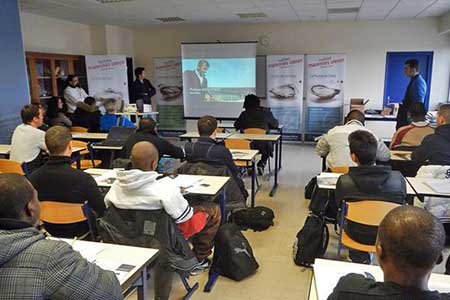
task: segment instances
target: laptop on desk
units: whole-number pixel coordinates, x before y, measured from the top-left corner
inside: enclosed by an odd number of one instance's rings
[[[98,143],[93,144],[96,146],[104,146],[119,147],[123,146],[129,137],[130,136],[135,133],[136,129],[137,128],[131,127],[112,127],[108,134],[106,139]]]

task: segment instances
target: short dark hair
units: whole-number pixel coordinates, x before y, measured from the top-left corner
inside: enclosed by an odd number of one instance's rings
[[[444,248],[445,238],[445,232],[443,226],[438,219],[424,209],[408,205],[398,207],[389,212],[381,222],[378,231],[378,238],[383,247],[384,254],[389,257],[399,269],[407,269],[416,268],[429,270],[432,269],[441,256]]]
[[[425,117],[427,113],[425,106],[422,102],[413,102],[410,106],[408,110],[412,119],[415,120],[425,120]]]
[[[155,120],[151,118],[142,118],[139,123],[139,127],[138,131],[141,132],[149,133],[153,133],[155,132],[156,124]]]
[[[348,138],[350,150],[350,154],[355,154],[358,160],[361,165],[372,165],[376,162],[377,147],[378,143],[374,136],[370,132],[363,130],[358,130],[351,133]]]
[[[73,80],[74,78],[79,77],[75,74],[69,74],[67,77],[67,81],[66,79],[67,84]]]
[[[66,149],[69,143],[73,139],[70,130],[66,127],[58,125],[52,127],[46,131],[45,137],[45,141],[47,148],[51,155],[57,155],[63,153]]]
[[[18,174],[10,173],[0,173],[0,218],[20,219],[23,211],[27,204],[33,199],[34,193],[33,187],[30,183],[25,177]]]
[[[248,94],[250,95],[245,96],[244,105],[242,106],[246,109],[252,108],[256,108],[260,106],[260,98],[253,94]]]
[[[215,131],[217,127],[217,119],[211,116],[202,116],[198,121],[197,125],[198,131],[200,136],[208,136],[212,135]]]
[[[207,60],[203,59],[201,59],[200,61],[199,59],[197,66],[199,67],[204,64],[205,64],[209,67],[210,67],[209,62]]]
[[[142,74],[143,71],[145,71],[145,68],[141,67],[137,67],[136,69],[135,67],[134,73],[136,77],[137,77]]]
[[[23,123],[26,124],[30,124],[32,121],[34,117],[39,118],[40,114],[40,106],[36,104],[30,104],[23,106],[23,108],[21,110],[21,118]]]
[[[441,104],[438,110],[439,115],[443,116],[446,124],[450,124],[450,104]]]
[[[87,105],[92,105],[96,103],[96,101],[94,97],[89,96],[84,99],[84,103],[89,104]]]
[[[410,60],[406,60],[404,64],[409,66],[411,68],[415,68],[418,72],[419,70],[419,61],[416,59],[408,59]]]
[[[349,112],[346,117],[346,122],[348,122],[352,120],[356,120],[360,122],[364,125],[365,123],[365,117],[364,113],[363,113],[359,110],[353,110]]]

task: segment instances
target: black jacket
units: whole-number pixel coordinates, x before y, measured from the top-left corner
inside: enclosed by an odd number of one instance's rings
[[[71,203],[83,203],[87,201],[92,209],[100,216],[103,215],[105,208],[104,200],[95,181],[92,176],[80,170],[71,168],[71,161],[69,157],[55,156],[51,156],[46,164],[31,174],[30,181],[36,190],[40,201],[53,201]],[[49,233],[55,236],[62,237],[72,237],[80,235],[88,231],[87,223],[83,223],[75,225],[54,225],[46,224],[45,226]]]
[[[73,115],[72,120],[72,125],[75,126],[80,126],[88,129],[89,132],[99,132],[100,128],[100,121],[101,113],[97,110],[93,111],[91,110],[89,111],[84,109],[80,107],[77,107]]]
[[[392,282],[377,282],[360,274],[348,274],[340,279],[332,294],[328,298],[328,300],[377,300],[407,299],[424,300],[446,300],[450,299],[450,294],[445,294],[434,291],[422,291],[417,289],[407,288]]]
[[[390,166],[360,166],[356,167],[351,167],[348,174],[341,176],[337,182],[336,189],[336,200],[340,201],[344,200],[348,201],[369,200],[376,200],[392,202],[400,204],[404,203],[406,196],[406,185],[405,180],[401,173],[397,171],[392,171]]]
[[[427,164],[430,165],[450,165],[450,124],[446,124],[437,127],[434,134],[429,135],[424,138],[421,144],[412,154],[412,159],[416,164],[421,165]]]
[[[237,130],[242,130],[249,128],[259,128],[264,129],[267,131],[270,129],[277,129],[279,125],[278,120],[276,120],[269,108],[259,107],[255,109],[247,109],[241,113],[237,120],[235,121],[234,126]]]
[[[149,80],[145,79],[144,79],[142,83],[139,79],[134,80],[133,88],[133,92],[132,103],[136,103],[136,100],[138,100],[142,99],[144,104],[151,104],[151,97],[155,95],[156,94],[156,90],[155,89]]]
[[[129,158],[131,154],[131,150],[136,143],[143,141],[147,141],[153,144],[157,149],[159,153],[160,159],[164,155],[168,155],[174,158],[184,158],[184,152],[182,148],[178,147],[163,139],[158,136],[154,133],[146,133],[137,131],[138,132],[130,136],[126,142],[123,149],[122,158]]]

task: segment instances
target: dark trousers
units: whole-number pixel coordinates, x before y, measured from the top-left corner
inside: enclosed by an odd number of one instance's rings
[[[208,257],[212,253],[212,249],[214,245],[214,239],[217,232],[219,228],[221,221],[221,214],[219,206],[216,203],[206,202],[201,204],[193,206],[195,212],[201,211],[207,214],[207,222],[203,230],[194,235],[191,239],[193,246],[193,250],[199,262]]]

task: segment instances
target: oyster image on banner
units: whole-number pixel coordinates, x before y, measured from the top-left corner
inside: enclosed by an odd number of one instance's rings
[[[268,91],[270,92],[272,97],[280,100],[292,98],[294,98],[296,94],[296,88],[294,84],[286,84],[277,87],[270,90]]]
[[[173,100],[182,94],[182,87],[178,86],[169,86],[161,84],[157,86],[162,96],[163,100],[168,101],[169,101]]]
[[[332,99],[333,98],[340,93],[340,90],[338,89],[331,88],[324,85],[318,84],[320,85],[313,85],[311,88],[311,93],[319,98],[319,99],[324,100]]]

